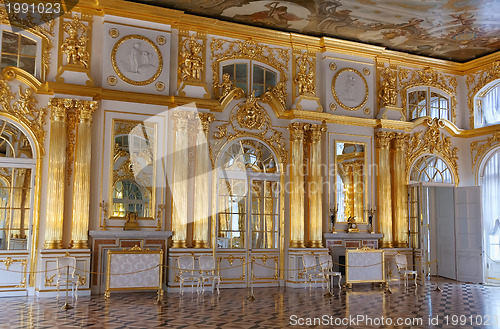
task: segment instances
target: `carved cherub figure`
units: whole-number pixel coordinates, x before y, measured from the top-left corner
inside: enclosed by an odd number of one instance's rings
[[[219,89],[219,95],[218,100],[224,99],[234,88],[232,81],[230,80],[230,76],[228,73],[224,73],[222,77],[222,82],[217,84],[216,87],[220,88]]]

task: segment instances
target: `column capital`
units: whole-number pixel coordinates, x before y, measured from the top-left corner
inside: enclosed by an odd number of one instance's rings
[[[303,140],[304,136],[304,133],[308,124],[299,122],[296,122],[289,124],[290,135],[290,139],[293,141]]]
[[[203,130],[204,134],[208,134],[209,128],[210,123],[213,122],[215,117],[213,113],[208,113],[200,112],[193,115],[194,129],[200,131],[198,130]]]
[[[172,113],[172,118],[174,121],[174,129],[178,131],[187,131],[189,127],[189,122],[193,117],[193,116],[192,112],[186,111],[177,110]]]
[[[385,131],[380,131],[375,133],[375,142],[376,148],[388,148],[391,140],[392,140],[394,134],[393,132]]]
[[[49,100],[49,105],[51,109],[51,121],[56,121],[65,122],[66,118],[66,113],[73,108],[73,104],[74,100],[72,99],[57,98],[53,98]]]
[[[326,131],[327,130],[325,126],[320,124],[309,124],[303,128],[308,131],[312,143],[319,142],[320,142],[322,137],[322,133]]]
[[[97,102],[98,101],[91,101],[75,100],[74,102],[74,106],[76,111],[79,118],[79,122],[84,123],[91,123],[92,119],[92,115],[98,107]]]
[[[404,133],[394,133],[392,141],[393,141],[393,148],[396,150],[400,151],[404,150],[405,147],[409,139],[409,135]]]

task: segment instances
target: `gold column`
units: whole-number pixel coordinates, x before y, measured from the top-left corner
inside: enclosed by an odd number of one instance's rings
[[[73,100],[69,99],[53,98],[49,103],[51,110],[50,141],[48,175],[48,183],[46,217],[45,240],[44,249],[55,249],[62,248],[63,226],[64,200],[65,173],[66,153],[66,115],[68,108],[72,108]]]
[[[194,215],[193,240],[195,248],[209,248],[209,243],[209,178],[211,167],[211,161],[209,152],[207,134],[208,136],[209,125],[214,119],[214,115],[209,113],[198,113],[195,117],[195,122],[196,126],[194,131],[196,134],[196,157],[195,168]]]
[[[392,133],[386,131],[376,132],[375,137],[377,160],[378,169],[377,184],[377,195],[378,219],[378,226],[379,232],[383,234],[381,241],[381,247],[385,248],[389,248],[393,246],[392,242],[393,238],[392,225],[391,189],[391,169],[389,145],[392,137]]]
[[[310,165],[308,187],[309,209],[309,246],[315,248],[322,248],[322,179],[321,168],[321,146],[322,132],[326,130],[326,128],[318,124],[312,124],[308,126],[310,138]]]
[[[189,142],[189,135],[188,126],[189,120],[192,116],[191,113],[183,111],[175,111],[172,115],[174,122],[175,142],[174,140],[173,177],[172,189],[173,203],[172,214],[173,248],[187,248],[187,222],[188,210],[187,206],[188,196],[188,167],[189,156],[188,152]]]
[[[74,179],[73,192],[72,222],[71,237],[71,248],[78,249],[88,249],[89,204],[90,194],[91,137],[92,131],[91,132],[92,114],[97,109],[97,102],[93,101],[75,101],[75,108],[78,120],[77,129]]]
[[[304,134],[304,124],[296,122],[289,125],[290,135],[291,155],[290,178],[290,247],[295,248],[304,248],[304,179],[303,172]]]
[[[407,202],[408,188],[405,179],[405,147],[408,136],[403,133],[395,133],[392,143],[393,148],[392,155],[393,174],[392,179],[392,203],[393,225],[393,243],[395,247],[408,247],[408,232],[409,228],[408,217],[408,206]]]
[[[355,217],[357,221],[363,221],[364,217],[364,160],[356,160],[353,164],[353,184],[354,214],[353,216]]]

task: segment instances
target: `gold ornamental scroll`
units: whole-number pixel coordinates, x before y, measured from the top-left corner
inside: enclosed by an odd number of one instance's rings
[[[290,179],[290,247],[295,248],[304,248],[304,178],[303,174],[304,134],[304,130],[305,124],[296,122],[289,125],[290,134],[291,154]]]
[[[189,122],[192,117],[191,112],[181,111],[175,111],[172,115],[174,122],[175,142],[174,140],[173,179],[172,187],[173,205],[172,219],[173,243],[173,248],[186,248],[187,244],[188,200],[188,179],[189,143],[189,129],[188,131]]]
[[[321,145],[322,133],[327,129],[319,124],[310,124],[308,128],[310,139],[310,163],[308,190],[309,202],[309,246],[315,248],[322,248],[322,179],[321,166]]]
[[[391,189],[391,167],[389,146],[393,133],[385,131],[375,133],[376,150],[378,170],[377,183],[377,207],[379,212],[378,223],[379,232],[383,234],[381,241],[381,246],[384,248],[389,248],[393,247],[392,212]]]
[[[50,141],[48,175],[48,181],[46,220],[45,240],[44,249],[62,249],[64,205],[64,198],[66,151],[66,115],[68,110],[72,108],[73,104],[73,100],[69,99],[53,98],[48,102],[51,110]]]
[[[214,121],[214,115],[209,113],[197,113],[194,118],[195,126],[194,131],[196,135],[195,162],[194,213],[193,242],[195,248],[209,248],[209,182],[211,170],[211,163],[207,136],[210,122]]]
[[[85,249],[89,248],[88,241],[89,213],[90,189],[91,142],[91,133],[92,114],[97,108],[97,102],[93,101],[81,101],[79,100],[75,102],[75,108],[78,118],[76,145],[75,166],[74,176],[73,195],[72,220],[71,235],[71,248],[78,249]]]
[[[409,228],[408,217],[408,206],[407,202],[408,188],[406,184],[405,173],[405,146],[408,138],[406,134],[402,133],[395,133],[392,143],[392,162],[393,168],[392,175],[392,203],[393,225],[393,243],[395,247],[408,247],[408,232]]]

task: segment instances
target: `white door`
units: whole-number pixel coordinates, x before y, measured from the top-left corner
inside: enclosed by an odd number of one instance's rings
[[[481,189],[476,185],[471,187],[459,187],[455,188],[455,220],[456,242],[456,256],[457,280],[467,282],[481,283],[484,282],[483,268],[482,235],[481,196]]]
[[[454,187],[434,187],[435,199],[434,218],[430,220],[435,220],[436,236],[438,275],[440,276],[456,280],[457,279],[456,266],[455,241],[455,222],[454,199]]]

